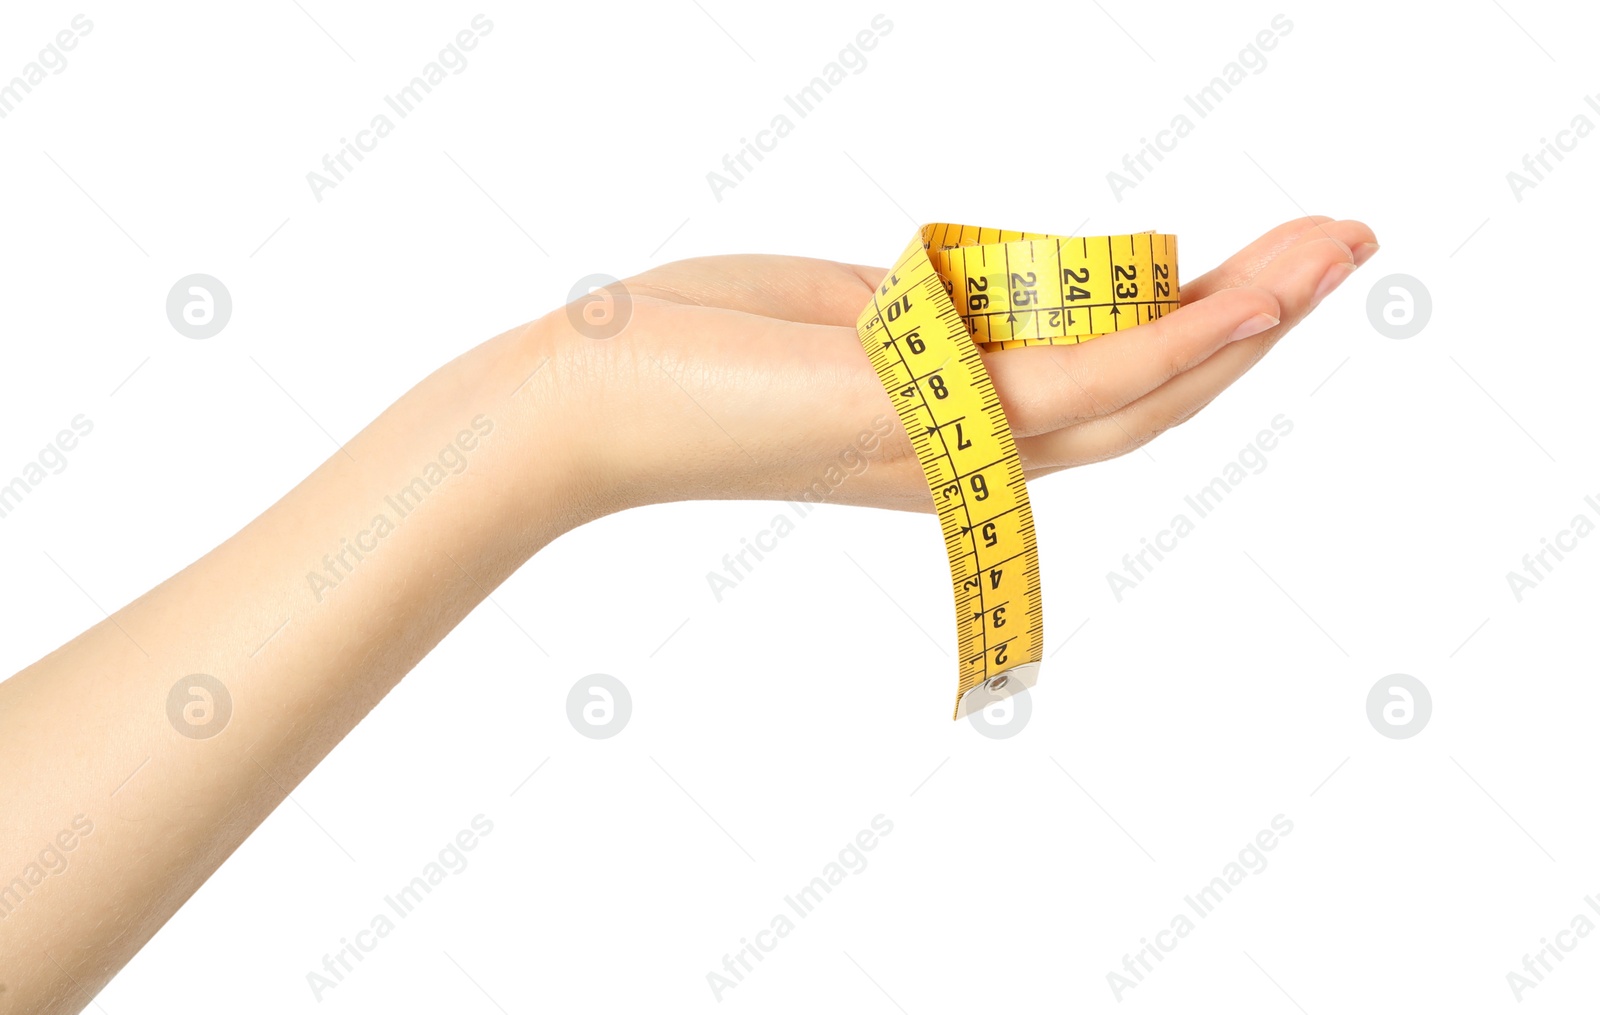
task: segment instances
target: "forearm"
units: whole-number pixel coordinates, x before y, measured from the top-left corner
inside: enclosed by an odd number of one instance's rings
[[[564,334],[535,325],[491,340],[437,371],[408,393],[270,509],[205,557],[0,686],[0,957],[0,1011],[78,1010],[119,969],[338,741],[465,615],[534,552],[558,535],[609,508],[592,497],[580,435],[567,430],[583,407],[563,404]],[[193,711],[169,715],[173,686],[194,674],[214,676],[224,689],[212,703],[179,690],[175,704]]]

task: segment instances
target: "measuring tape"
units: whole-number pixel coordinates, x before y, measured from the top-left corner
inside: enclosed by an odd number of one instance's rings
[[[931,492],[944,538],[957,617],[958,683],[954,719],[964,716],[1036,683],[1042,655],[1043,616],[1036,537],[1022,466],[1005,416],[978,349],[1075,344],[1152,321],[1179,307],[1175,236],[1155,233],[1072,238],[939,223],[921,227],[857,321],[858,336],[912,443]]]

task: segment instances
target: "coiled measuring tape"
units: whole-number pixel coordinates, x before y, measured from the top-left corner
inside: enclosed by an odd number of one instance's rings
[[[1075,344],[1155,320],[1179,306],[1175,236],[1154,233],[1072,238],[939,223],[921,227],[857,320],[858,336],[912,443],[932,495],[945,541],[956,611],[958,655],[957,719],[1035,684],[1042,658],[1043,616],[1036,537],[1023,470],[1006,418],[979,351],[1042,345]]]

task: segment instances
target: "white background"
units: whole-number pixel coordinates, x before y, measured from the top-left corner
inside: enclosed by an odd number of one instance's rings
[[[1274,224],[1308,212],[1365,219],[1384,248],[1234,390],[1143,453],[1035,483],[1050,657],[1023,730],[994,740],[948,718],[954,670],[945,566],[932,519],[840,507],[818,510],[719,604],[704,577],[780,508],[751,502],[629,511],[562,537],[449,636],[295,792],[98,998],[105,1012],[562,1011],[1508,1011],[1519,1005],[1505,977],[1600,892],[1600,829],[1592,818],[1593,618],[1600,539],[1587,539],[1519,604],[1505,577],[1600,494],[1592,452],[1594,136],[1517,201],[1505,175],[1588,108],[1596,16],[1569,5],[1473,0],[1444,16],[1421,5],[964,4],[955,7],[732,4],[409,6],[281,3],[8,8],[0,32],[0,79],[18,72],[81,9],[95,27],[1,125],[0,476],[10,479],[79,412],[95,430],[0,528],[5,672],[33,661],[237,531],[426,372],[478,341],[563,303],[577,278],[701,254],[760,250],[886,264],[924,220],[1067,232],[1175,231],[1189,279]],[[319,203],[305,178],[482,11],[495,27],[454,74]],[[305,979],[479,813],[495,828],[452,876],[319,1003]],[[1120,603],[1105,579],[1280,412],[1295,428],[1245,482]],[[1116,1000],[1108,975],[1280,813],[1294,832],[1138,986]],[[719,1003],[706,978],[879,813],[894,832]],[[1294,27],[1253,74],[1119,202],[1105,177],[1282,13]],[[853,74],[719,202],[705,178],[882,12],[894,26]],[[235,301],[230,325],[206,342],[180,337],[164,316],[167,289],[193,271],[220,277]],[[1365,714],[1369,688],[1391,673],[1413,674],[1432,691],[1433,719],[1412,740],[1381,737]],[[1432,292],[1433,318],[1416,338],[1389,340],[1368,323],[1367,290],[1389,273],[1414,275]],[[565,716],[573,682],[600,671],[626,683],[634,716],[614,740],[582,738]],[[1526,1010],[1569,1011],[1600,988],[1600,940],[1589,938],[1521,1001]]]

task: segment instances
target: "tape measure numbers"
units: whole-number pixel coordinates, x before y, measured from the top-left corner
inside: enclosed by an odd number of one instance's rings
[[[934,501],[948,557],[957,622],[958,680],[955,719],[1035,684],[1042,656],[1043,616],[1036,537],[1022,466],[1006,419],[979,350],[1076,343],[1156,320],[1179,305],[1175,236],[1154,233],[1072,238],[939,223],[923,226],[857,319],[858,336],[912,443]]]

